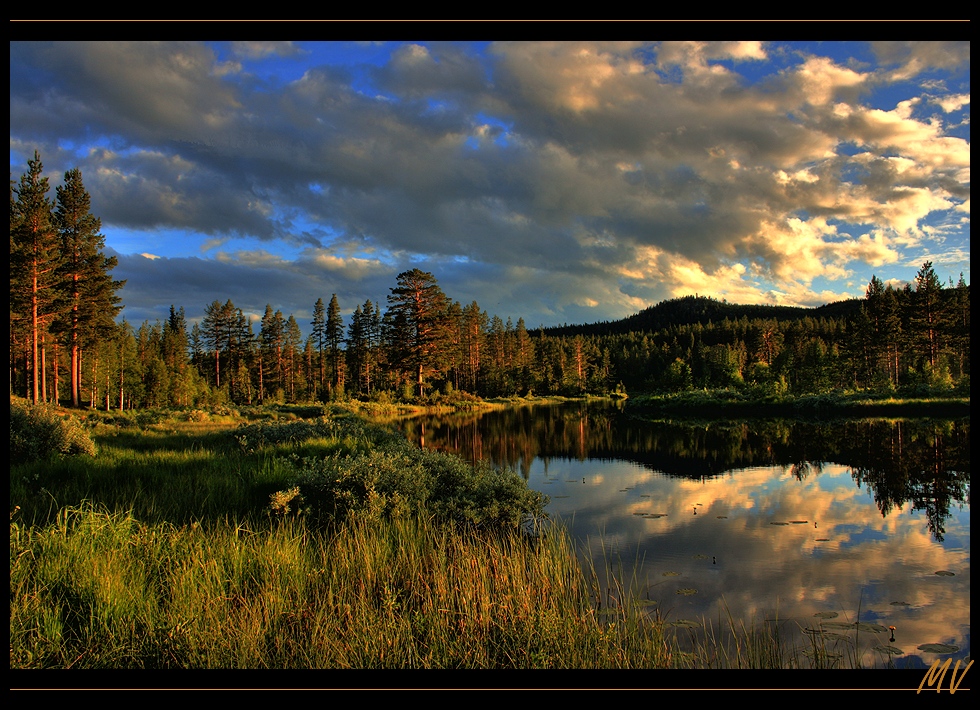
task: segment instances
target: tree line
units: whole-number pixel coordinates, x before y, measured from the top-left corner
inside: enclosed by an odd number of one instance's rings
[[[261,319],[253,322],[230,299],[206,305],[203,318],[189,326],[183,307],[172,306],[167,321],[134,326],[115,319],[122,306],[116,292],[123,284],[109,277],[116,260],[104,256],[99,220],[91,215],[79,171],[69,171],[53,205],[44,199],[47,187],[37,154],[16,189],[11,181],[11,390],[35,401],[67,401],[73,405],[112,408],[215,406],[222,403],[321,402],[348,397],[379,400],[426,401],[453,396],[576,395],[679,391],[707,388],[749,388],[761,394],[807,394],[843,390],[895,391],[904,388],[970,388],[969,286],[963,280],[943,285],[928,261],[904,288],[896,289],[873,276],[864,298],[803,315],[796,309],[761,309],[715,322],[700,316],[731,312],[713,299],[693,296],[660,303],[650,329],[609,324],[602,328],[528,331],[524,322],[489,315],[475,300],[466,306],[444,294],[434,275],[416,268],[399,274],[384,303],[365,300],[345,322],[337,295],[315,301],[306,339],[296,318],[268,305]],[[642,320],[633,317],[626,324],[640,327]]]

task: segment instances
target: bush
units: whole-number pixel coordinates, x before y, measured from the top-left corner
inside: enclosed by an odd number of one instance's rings
[[[353,453],[345,452],[323,457],[289,457],[296,474],[289,485],[296,486],[312,519],[322,522],[336,522],[359,517],[376,519],[401,516],[411,512],[427,512],[441,519],[484,529],[519,528],[523,523],[542,517],[547,498],[529,488],[524,480],[514,471],[496,469],[485,463],[470,465],[457,456],[417,448],[394,431],[365,425],[354,419],[323,421],[312,427],[303,423],[252,428],[243,435],[247,442],[296,441],[310,435],[312,428],[323,434],[341,435],[345,440],[370,442]],[[292,493],[287,490],[273,500],[273,507]]]
[[[12,463],[23,463],[36,460],[44,460],[54,456],[96,455],[96,446],[82,426],[73,416],[61,417],[53,408],[46,405],[32,405],[11,401],[10,410],[10,450]]]

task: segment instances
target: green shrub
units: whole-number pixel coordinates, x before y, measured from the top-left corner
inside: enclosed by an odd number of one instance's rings
[[[365,424],[355,419],[326,420],[315,424],[298,422],[287,425],[253,425],[239,430],[239,442],[245,447],[283,441],[296,442],[310,436],[331,436],[345,440],[370,442],[370,446],[350,447],[327,456],[301,458],[295,455],[288,459],[296,474],[289,484],[297,486],[312,519],[322,522],[337,522],[356,517],[379,519],[426,511],[441,519],[484,529],[518,529],[523,523],[542,517],[547,498],[529,488],[524,480],[513,471],[496,469],[485,463],[471,465],[456,456],[415,447],[397,432]],[[273,498],[273,506],[293,492],[287,490]]]
[[[22,463],[30,461],[47,459],[54,456],[96,455],[96,446],[80,423],[73,416],[62,417],[53,408],[46,405],[32,405],[11,401],[10,410],[10,451],[12,463]]]

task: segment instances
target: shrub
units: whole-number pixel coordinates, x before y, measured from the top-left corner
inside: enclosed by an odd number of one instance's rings
[[[284,517],[289,515],[294,509],[297,514],[303,513],[303,499],[298,487],[291,488],[293,489],[280,491],[270,494],[270,506],[272,514],[278,517]]]
[[[35,460],[43,460],[53,456],[96,455],[96,446],[82,426],[74,417],[60,417],[53,408],[46,405],[32,405],[11,401],[10,410],[10,451],[12,463],[22,463]]]
[[[498,470],[485,463],[471,465],[454,455],[416,448],[399,434],[388,429],[366,425],[354,418],[309,424],[302,422],[286,425],[249,426],[239,430],[239,442],[244,446],[266,445],[271,442],[295,442],[312,435],[341,437],[346,441],[361,441],[369,444],[322,457],[291,456],[288,460],[296,473],[288,485],[296,487],[312,519],[322,522],[336,522],[351,518],[399,517],[409,512],[428,512],[442,519],[485,529],[519,528],[522,523],[542,517],[547,498],[530,488],[518,474],[510,470]],[[271,503],[274,509],[281,510],[283,500],[294,492],[286,490]]]

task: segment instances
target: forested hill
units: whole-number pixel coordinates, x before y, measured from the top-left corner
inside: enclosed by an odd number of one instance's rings
[[[737,305],[702,296],[686,296],[665,301],[621,320],[601,322],[583,325],[568,325],[546,328],[542,331],[548,336],[606,335],[642,332],[654,333],[669,327],[695,324],[722,323],[726,318],[730,321],[761,319],[765,320],[792,321],[807,318],[849,318],[858,313],[864,299],[854,299],[836,302],[815,308],[763,305]]]

